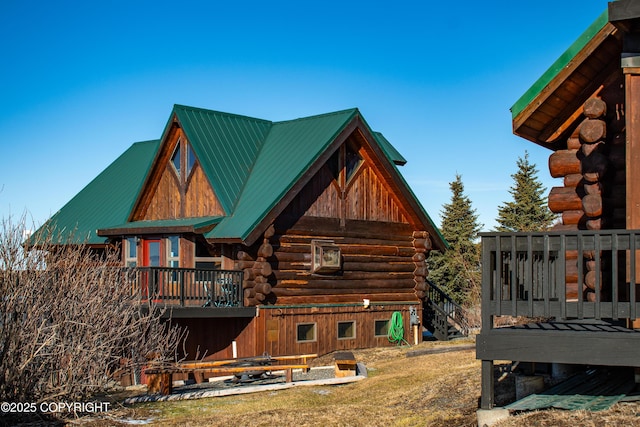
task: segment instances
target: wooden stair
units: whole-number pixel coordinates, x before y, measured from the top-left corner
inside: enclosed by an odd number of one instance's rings
[[[465,310],[458,304],[446,293],[439,287],[429,280],[429,289],[423,301],[423,323],[427,329],[432,333],[435,338],[441,341],[448,341],[453,339],[465,337],[469,335],[469,327],[465,315]]]

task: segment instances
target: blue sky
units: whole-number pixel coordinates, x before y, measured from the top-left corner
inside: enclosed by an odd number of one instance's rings
[[[517,158],[527,150],[546,188],[561,184],[549,177],[547,162],[550,151],[512,135],[510,107],[608,6],[604,0],[440,2],[426,0],[386,2],[369,0],[307,2],[271,1],[220,2],[216,1],[69,1],[43,2],[4,0],[0,17],[0,38],[3,48],[0,72],[0,134],[3,154],[0,158],[0,218],[27,212],[37,225],[44,222],[134,142],[159,138],[175,103],[251,116],[276,121],[358,107],[372,129],[382,132],[409,161],[400,171],[438,226],[442,205],[450,200],[449,184],[458,172],[486,230],[494,228],[498,205],[508,200]]]

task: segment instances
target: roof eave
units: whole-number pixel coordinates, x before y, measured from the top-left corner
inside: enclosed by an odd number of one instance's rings
[[[560,148],[561,136],[565,136],[581,118],[580,107],[585,100],[596,93],[604,80],[619,67],[618,63],[613,62],[600,73],[597,78],[587,81],[579,88],[577,96],[556,114],[543,114],[544,109],[551,103],[560,101],[557,92],[566,84],[576,86],[576,82],[571,79],[577,69],[589,59],[593,53],[611,36],[617,37],[617,28],[608,22],[608,13],[606,9],[582,34],[523,95],[511,108],[513,128],[513,133],[530,141],[553,150]],[[571,91],[576,92],[575,88]]]

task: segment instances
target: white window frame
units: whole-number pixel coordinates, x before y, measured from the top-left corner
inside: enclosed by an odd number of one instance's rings
[[[138,237],[124,237],[123,240],[124,257],[123,255],[124,265],[127,267],[137,267],[138,263]],[[132,245],[134,249],[134,256],[130,256]]]

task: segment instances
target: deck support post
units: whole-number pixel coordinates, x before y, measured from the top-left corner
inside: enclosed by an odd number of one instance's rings
[[[493,409],[494,405],[494,364],[493,360],[482,360],[481,371],[481,394],[480,409],[487,409],[485,410]]]

